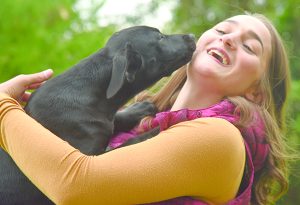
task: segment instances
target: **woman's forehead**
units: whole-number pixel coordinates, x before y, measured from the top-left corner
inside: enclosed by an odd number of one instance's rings
[[[257,18],[253,16],[247,15],[237,15],[239,16],[234,16],[224,21],[230,21],[237,22],[238,26],[239,26],[246,29],[254,31],[262,38],[264,42],[270,42],[271,44],[271,36],[269,31],[263,22]]]

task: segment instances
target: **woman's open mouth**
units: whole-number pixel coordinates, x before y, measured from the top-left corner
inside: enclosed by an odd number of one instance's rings
[[[229,57],[225,51],[221,49],[217,48],[211,48],[207,50],[207,53],[212,56],[220,63],[224,65],[228,65],[230,64],[230,60]]]

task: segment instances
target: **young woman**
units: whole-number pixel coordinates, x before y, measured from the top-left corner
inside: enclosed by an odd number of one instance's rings
[[[287,175],[286,146],[283,135],[284,123],[284,107],[290,82],[288,62],[283,44],[276,30],[266,18],[260,15],[239,15],[226,19],[202,34],[197,43],[197,48],[190,63],[176,73],[166,86],[156,95],[150,98],[161,112],[131,132],[135,134],[159,126],[161,131],[157,136],[144,142],[114,150],[99,156],[86,156],[50,132],[24,113],[17,101],[27,100],[30,96],[24,91],[37,87],[51,76],[52,70],[30,75],[22,75],[0,84],[0,119],[1,127],[0,144],[12,157],[26,176],[56,204],[140,204],[144,203],[167,204],[252,204],[266,204],[273,203],[288,189]],[[121,134],[112,139],[110,146],[115,147],[127,137]]]

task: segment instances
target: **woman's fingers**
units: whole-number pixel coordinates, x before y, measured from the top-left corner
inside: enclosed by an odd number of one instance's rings
[[[51,77],[53,73],[52,69],[49,69],[38,73],[32,74],[20,75],[16,77],[16,80],[18,80],[20,84],[23,84],[23,86],[28,87],[35,84],[41,83],[47,80]]]
[[[35,83],[28,86],[27,89],[31,90],[32,89],[36,89],[40,87],[44,82],[40,83]]]
[[[50,69],[47,70],[33,74],[26,74],[20,75],[5,82],[0,84],[0,92],[6,93],[7,94],[14,99],[22,101],[24,97],[25,102],[26,101],[30,98],[30,93],[26,93],[26,90],[31,89],[35,89],[41,86],[43,82],[47,80],[53,75],[53,71]]]
[[[31,94],[30,92],[25,92],[21,98],[21,101],[24,102],[28,102],[29,98],[30,98]]]

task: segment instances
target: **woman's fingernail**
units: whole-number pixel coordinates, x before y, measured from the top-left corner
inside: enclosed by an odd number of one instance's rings
[[[45,78],[49,78],[53,73],[53,70],[52,69],[48,69],[48,70],[43,71],[43,73],[45,77]]]

